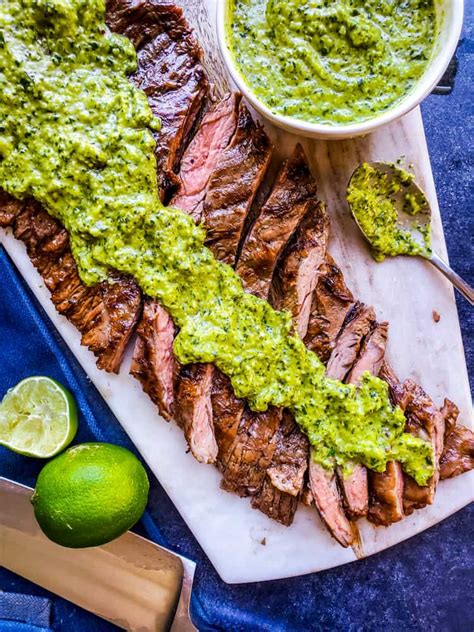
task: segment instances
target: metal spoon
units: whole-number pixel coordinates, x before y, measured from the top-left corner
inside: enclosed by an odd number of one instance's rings
[[[432,211],[425,193],[416,183],[414,179],[406,180],[406,172],[392,164],[381,162],[372,162],[367,164],[380,174],[384,174],[386,184],[399,182],[405,178],[403,186],[399,192],[389,195],[398,215],[397,228],[409,233],[411,238],[419,245],[421,251],[418,256],[422,256],[439,270],[470,303],[474,305],[474,289],[455,272],[449,266],[437,253],[426,247],[424,236],[430,227]],[[407,194],[416,199],[419,209],[416,215],[407,213],[404,208]],[[360,224],[350,204],[349,205],[353,216],[365,238],[371,243],[370,239]],[[364,165],[360,165],[352,174],[349,186],[358,172]]]

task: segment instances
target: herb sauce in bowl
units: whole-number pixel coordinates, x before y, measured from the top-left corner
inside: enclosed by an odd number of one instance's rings
[[[258,99],[274,113],[313,123],[346,125],[371,119],[394,106],[409,93],[423,74],[431,57],[437,32],[436,11],[433,0],[229,0],[227,34],[228,45],[240,74]]]

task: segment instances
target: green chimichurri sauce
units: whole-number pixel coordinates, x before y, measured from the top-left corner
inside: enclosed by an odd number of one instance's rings
[[[131,44],[124,38],[111,34],[104,25],[104,0],[4,0],[0,7],[0,186],[15,197],[35,196],[68,229],[72,248],[82,280],[89,285],[107,278],[110,268],[133,275],[145,293],[160,300],[180,329],[173,348],[181,363],[213,362],[229,377],[238,396],[247,398],[254,410],[264,410],[269,404],[289,408],[315,447],[315,458],[328,468],[354,459],[382,472],[388,459],[397,459],[421,485],[434,473],[431,445],[404,433],[404,414],[389,403],[386,383],[367,374],[358,388],[325,378],[324,366],[293,333],[289,314],[273,310],[268,303],[244,292],[239,278],[231,268],[218,262],[204,245],[204,230],[181,211],[163,206],[158,198],[153,138],[148,128],[156,125],[144,94],[128,81],[127,76],[136,68],[136,56]]]
[[[399,168],[392,167],[388,173],[364,162],[356,171],[351,179],[347,193],[347,200],[356,219],[371,246],[373,256],[376,261],[382,261],[386,256],[409,255],[431,256],[431,226],[429,220],[424,224],[417,221],[418,213],[426,212],[428,204],[424,194],[419,191],[413,192],[410,185],[414,179],[413,175]],[[400,221],[398,208],[413,218],[413,221]]]
[[[347,124],[366,120],[393,106],[411,90],[423,73],[432,53],[436,30],[436,14],[433,0],[228,0],[228,42],[242,76],[260,100],[275,113],[317,123]]]

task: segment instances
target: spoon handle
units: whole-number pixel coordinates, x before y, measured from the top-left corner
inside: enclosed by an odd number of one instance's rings
[[[448,278],[455,287],[470,303],[472,306],[474,303],[474,289],[454,271],[450,268],[448,264],[435,253],[434,252],[429,260],[446,278]]]

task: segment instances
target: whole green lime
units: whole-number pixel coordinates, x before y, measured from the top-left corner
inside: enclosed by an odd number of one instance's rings
[[[111,541],[125,532],[135,524],[143,514],[148,499],[149,483],[145,470],[137,458],[129,451],[121,447],[104,443],[86,443],[70,448],[49,462],[40,472],[32,499],[35,515],[41,528],[48,538],[63,546],[75,548],[98,546]]]

